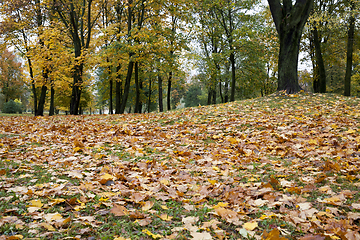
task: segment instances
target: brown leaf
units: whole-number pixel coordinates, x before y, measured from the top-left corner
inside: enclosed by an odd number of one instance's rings
[[[124,216],[129,215],[129,211],[123,206],[122,206],[115,204],[114,203],[114,207],[110,209],[110,212],[114,214],[116,216]]]

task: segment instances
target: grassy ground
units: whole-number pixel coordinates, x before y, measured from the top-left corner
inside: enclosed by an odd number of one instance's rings
[[[203,239],[335,239],[359,239],[360,203],[360,172],[360,118],[359,99],[341,97],[334,95],[278,95],[232,103],[183,109],[164,113],[88,116],[30,117],[26,116],[0,117],[0,239]]]

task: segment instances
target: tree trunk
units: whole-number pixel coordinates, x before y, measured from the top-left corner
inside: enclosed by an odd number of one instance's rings
[[[216,104],[216,89],[215,87],[212,91],[212,104]]]
[[[173,73],[174,72],[170,71],[168,81],[167,97],[167,109],[168,111],[171,110],[171,91],[172,77]]]
[[[116,85],[115,95],[115,104],[116,104],[115,108],[115,112],[116,114],[120,114],[120,110],[122,95],[122,87],[121,74],[119,74],[121,68],[119,64],[117,67]]]
[[[55,91],[53,85],[52,83],[50,93],[51,94],[50,97],[50,103],[49,116],[53,116],[55,113],[54,99]]]
[[[134,113],[139,113],[141,112],[140,107],[140,90],[139,77],[139,73],[138,62],[135,62],[135,70],[134,68],[135,80],[136,91],[135,102],[135,108]]]
[[[81,56],[81,43],[79,38],[78,37],[73,40],[74,41],[75,51],[75,64],[73,68],[73,82],[71,99],[70,106],[70,114],[73,115],[78,115],[79,113],[79,109],[81,93],[82,78],[83,68],[83,64],[81,59],[79,59]]]
[[[350,96],[351,94],[351,80],[352,70],[353,50],[354,39],[355,27],[355,17],[351,14],[349,21],[348,37],[347,46],[346,70],[345,79],[345,84],[344,95],[346,96]],[[355,8],[355,4],[353,1],[351,4],[351,11],[352,13]]]
[[[36,116],[43,116],[44,114],[44,108],[46,97],[47,88],[45,84],[44,84],[41,89],[41,92],[38,105],[37,110]]]
[[[236,85],[235,72],[235,56],[233,51],[230,55],[230,61],[232,70],[231,73],[231,91],[230,100],[231,102],[235,101],[235,89]]]
[[[111,67],[108,67],[109,81],[109,89],[110,87],[109,92],[109,114],[113,114],[113,81],[111,75]]]
[[[221,100],[221,103],[224,103],[224,99],[222,91],[222,83],[220,79],[219,84],[219,92]]]
[[[159,108],[159,112],[163,112],[163,94],[162,79],[160,75],[160,73],[158,73],[158,94]]]
[[[32,91],[33,95],[33,100],[34,114],[36,117],[37,111],[37,95],[35,83],[33,72],[32,63],[30,58],[27,58],[29,67],[29,71],[31,80]]]
[[[280,48],[278,64],[278,91],[285,90],[288,94],[295,93],[301,90],[301,88],[298,83],[298,71],[297,73],[298,65],[298,59],[300,43],[302,29],[298,29],[290,29],[286,31],[286,30],[280,33]]]
[[[323,59],[322,54],[319,36],[318,35],[318,31],[316,27],[316,25],[313,30],[312,29],[314,43],[315,53],[316,60],[318,71],[319,76],[318,89],[320,93],[326,93],[326,73]]]
[[[132,75],[133,70],[134,66],[134,62],[131,59],[132,54],[129,54],[129,61],[127,74],[125,82],[124,91],[122,97],[122,101],[120,107],[120,112],[118,113],[122,114],[125,112],[125,108],[127,103],[128,96],[130,91],[130,87]]]
[[[151,97],[152,89],[151,91],[152,84],[151,77],[149,80],[149,84],[148,97],[148,101],[147,105],[148,111],[147,109],[148,113],[150,113],[151,105]]]
[[[289,0],[268,0],[269,5],[276,28],[280,42],[280,47],[278,65],[278,91],[285,91],[289,94],[299,92],[301,88],[298,83],[298,75],[297,71],[298,67],[298,59],[301,35],[305,24],[312,8],[314,0],[296,0],[296,2],[293,6],[293,1]]]

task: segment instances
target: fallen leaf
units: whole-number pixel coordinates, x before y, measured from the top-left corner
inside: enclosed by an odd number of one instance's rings
[[[255,221],[251,221],[246,223],[243,225],[243,228],[249,231],[253,231],[254,229],[258,227],[258,223]]]
[[[124,216],[129,215],[129,211],[123,206],[122,206],[115,204],[114,203],[114,207],[110,209],[110,212],[114,214],[116,216]]]

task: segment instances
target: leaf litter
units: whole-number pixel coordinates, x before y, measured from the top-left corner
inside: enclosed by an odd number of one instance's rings
[[[360,119],[359,100],[355,98],[345,98],[333,95],[300,95],[278,95],[239,102],[189,108],[162,113],[114,115],[35,117],[2,117],[0,125],[0,202],[0,239],[223,239],[360,239],[359,171],[360,165]]]

